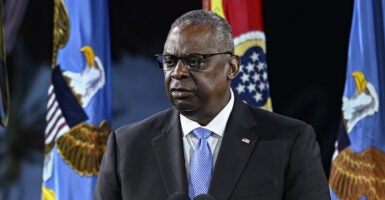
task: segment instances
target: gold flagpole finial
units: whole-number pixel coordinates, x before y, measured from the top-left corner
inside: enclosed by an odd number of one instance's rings
[[[54,0],[54,4],[53,25],[53,44],[52,65],[52,69],[54,69],[55,68],[59,49],[64,47],[68,41],[70,32],[70,22],[68,12],[66,8],[66,6],[63,0]]]

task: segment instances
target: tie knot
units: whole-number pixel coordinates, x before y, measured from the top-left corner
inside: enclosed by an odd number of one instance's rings
[[[206,139],[213,133],[210,130],[200,127],[195,129],[194,128],[193,133],[195,136],[196,137],[200,139]]]

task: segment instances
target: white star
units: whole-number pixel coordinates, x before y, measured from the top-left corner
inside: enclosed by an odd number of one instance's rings
[[[266,89],[265,84],[262,82],[261,82],[258,87],[259,87],[260,91],[262,91]]]
[[[258,54],[255,52],[253,52],[253,53],[250,57],[253,61],[254,62],[257,60],[259,60],[259,54]]]
[[[254,73],[253,77],[251,78],[255,81],[253,82],[256,82],[260,80],[260,74],[258,73]]]
[[[245,66],[241,64],[240,67],[239,72],[243,72],[244,67]]]
[[[249,75],[245,73],[244,72],[241,78],[242,82],[245,83],[245,82],[249,81]]]
[[[265,63],[263,62],[259,62],[258,66],[257,64],[258,71],[259,71],[263,70]]]
[[[238,84],[238,87],[237,85],[236,89],[239,95],[240,94],[242,93],[245,92],[245,86],[242,84]]]
[[[265,80],[266,81],[268,77],[268,75],[266,71],[264,71],[262,77],[263,75],[263,80]]]
[[[248,63],[248,66],[247,64],[246,68],[249,73],[253,71],[254,69],[254,65],[252,63]]]
[[[250,93],[251,93],[256,90],[256,84],[251,84],[253,83],[249,84],[247,88],[248,88],[249,92]]]
[[[254,98],[256,101],[257,102],[258,102],[262,100],[262,95],[261,94],[257,92],[254,96]]]

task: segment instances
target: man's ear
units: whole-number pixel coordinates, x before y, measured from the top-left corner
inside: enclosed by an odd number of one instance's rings
[[[233,79],[238,75],[240,66],[240,60],[239,56],[235,55],[233,55],[229,63],[229,66],[227,74],[228,79],[232,80]]]

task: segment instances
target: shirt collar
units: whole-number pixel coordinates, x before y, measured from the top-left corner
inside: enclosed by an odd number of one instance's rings
[[[220,136],[223,136],[224,131],[226,127],[227,122],[234,104],[234,95],[232,89],[230,89],[230,91],[231,95],[230,100],[227,104],[215,117],[211,122],[202,128],[205,128]],[[184,136],[188,135],[191,131],[199,127],[203,127],[194,121],[189,119],[181,114],[180,115],[180,120],[183,133]]]

